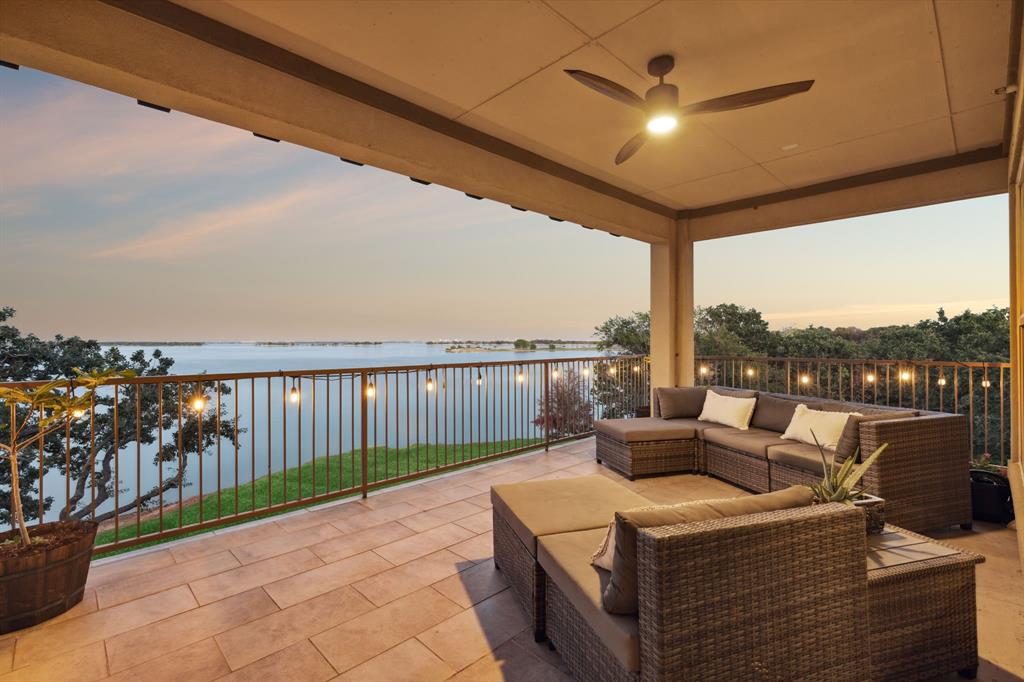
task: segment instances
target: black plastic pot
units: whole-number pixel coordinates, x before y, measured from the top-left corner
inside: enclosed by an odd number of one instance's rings
[[[1006,478],[996,473],[980,469],[971,469],[972,516],[976,520],[1005,524],[1010,522],[1014,517],[1010,485]]]

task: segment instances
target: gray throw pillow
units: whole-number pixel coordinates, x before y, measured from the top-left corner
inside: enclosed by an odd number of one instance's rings
[[[784,433],[792,419],[795,409],[801,402],[794,400],[788,400],[765,395],[760,395],[751,421],[750,426]]]
[[[700,415],[706,395],[706,387],[679,387],[677,388],[657,388],[656,392],[661,417],[665,419],[684,418],[694,418]]]

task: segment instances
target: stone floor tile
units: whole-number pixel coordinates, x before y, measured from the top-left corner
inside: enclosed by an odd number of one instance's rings
[[[283,554],[339,536],[341,532],[331,524],[327,523],[299,530],[282,532],[275,536],[239,547],[233,548],[232,552],[242,564],[249,564]]]
[[[141,680],[148,682],[207,682],[220,678],[230,672],[226,661],[212,638],[207,638],[185,646],[154,659],[125,670],[108,678],[112,682],[131,682]]]
[[[474,536],[473,532],[453,524],[446,524],[382,546],[372,550],[376,553],[396,565],[408,562],[467,539]]]
[[[13,662],[15,638],[13,637],[0,643],[0,675],[10,671],[13,666]]]
[[[489,509],[493,508],[489,491],[466,499],[467,501],[484,509]]]
[[[255,620],[220,634],[215,638],[232,670],[237,670],[251,663],[318,633],[372,610],[373,606],[369,602],[350,587],[346,586]]]
[[[160,550],[118,560],[90,567],[87,585],[94,588],[112,582],[120,581],[131,576],[142,574],[157,568],[176,563],[170,550]]]
[[[465,500],[460,500],[455,502],[403,518],[398,522],[414,531],[421,532],[477,514],[481,510],[476,506]]]
[[[104,647],[102,641],[95,642],[70,650],[55,644],[50,656],[43,660],[39,657],[34,656],[29,659],[30,664],[0,677],[5,682],[89,682],[105,678],[108,674]]]
[[[292,552],[240,567],[192,582],[190,586],[200,604],[205,604],[315,568],[324,564],[310,551],[304,548]]]
[[[392,568],[392,564],[371,551],[369,551],[290,576],[264,586],[264,590],[282,609]]]
[[[340,682],[433,682],[447,679],[454,671],[450,666],[440,659],[416,639],[409,639],[338,677]]]
[[[343,535],[309,547],[322,561],[328,563],[367,551],[413,535],[413,531],[398,522],[388,522],[374,527],[348,534]]]
[[[311,643],[307,638],[270,655],[253,662],[222,678],[218,682],[321,682],[335,677],[336,672]]]
[[[102,585],[96,588],[99,608],[106,608],[212,575],[240,566],[239,561],[227,550],[218,553],[200,557],[189,561],[156,568],[145,573]]]
[[[380,606],[402,597],[472,566],[472,562],[447,550],[441,550],[357,582],[352,585],[374,604]]]
[[[337,670],[344,672],[460,612],[460,607],[431,588],[425,588],[312,637],[311,641]]]
[[[350,516],[333,522],[334,526],[344,533],[353,533],[394,521],[419,512],[420,508],[405,502],[400,502],[393,505],[386,506]]]
[[[493,514],[491,510],[485,510],[463,518],[456,520],[456,524],[477,534],[485,533],[492,530],[493,526]]]
[[[513,637],[529,625],[527,617],[510,591],[506,590],[490,598],[418,635],[418,639],[429,647],[435,654],[458,670],[466,667]]]
[[[229,528],[171,547],[170,551],[177,562],[183,562],[249,544],[262,539],[277,537],[281,534],[282,530],[274,521],[265,521],[248,525]]]
[[[423,511],[478,495],[482,491],[467,485],[459,485],[454,487],[409,498],[408,503]]]
[[[463,670],[451,679],[458,682],[571,682],[572,677],[520,647],[515,640],[511,639]]]
[[[187,586],[180,586],[159,593],[52,625],[48,625],[19,638],[15,650],[15,669],[85,646],[175,615],[197,607],[197,602]]]
[[[448,550],[474,562],[480,562],[492,558],[493,554],[493,533],[490,532],[481,534],[457,544],[450,546]]]
[[[110,638],[106,640],[107,656],[111,673],[119,672],[172,652],[189,644],[210,638],[215,635],[277,611],[277,607],[262,589],[256,588]]]
[[[508,581],[501,573],[495,569],[493,562],[487,561],[473,566],[467,569],[433,584],[433,588],[462,607],[467,608],[495,594],[508,587]]]

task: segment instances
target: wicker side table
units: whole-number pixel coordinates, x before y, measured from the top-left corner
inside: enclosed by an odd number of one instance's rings
[[[956,671],[971,680],[976,676],[978,662],[975,596],[975,565],[984,561],[983,556],[956,548],[895,526],[886,526],[884,534],[867,537],[868,597],[872,680],[912,680],[925,679]]]

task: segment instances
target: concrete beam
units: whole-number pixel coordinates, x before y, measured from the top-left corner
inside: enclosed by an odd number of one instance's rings
[[[726,237],[904,209],[1006,192],[1007,158],[997,158],[976,163],[827,192],[733,211],[690,217],[690,231],[694,241]]]
[[[97,0],[6,0],[0,4],[0,60],[35,68],[221,123],[226,124],[541,213],[651,243],[667,242],[674,229],[675,219],[521,163],[369,105]]]

